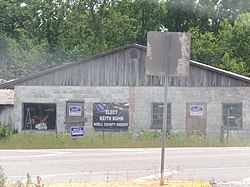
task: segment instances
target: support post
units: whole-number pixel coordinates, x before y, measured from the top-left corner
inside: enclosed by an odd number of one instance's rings
[[[228,107],[227,114],[227,145],[228,147],[229,139],[229,128],[230,120],[229,122],[230,116],[230,107]]]
[[[168,92],[168,76],[165,76],[165,80],[164,97],[164,102],[163,119],[162,136],[162,142],[161,159],[161,171],[160,184],[161,186],[164,185],[164,169],[165,155],[166,139],[167,122],[167,108]]]
[[[163,119],[162,136],[162,142],[161,159],[161,168],[160,185],[163,186],[164,184],[164,169],[165,155],[166,139],[167,121],[167,111],[168,93],[168,83],[170,67],[170,57],[171,39],[171,35],[169,34],[167,34],[166,41],[166,49],[165,64],[165,68],[164,85],[164,102]]]

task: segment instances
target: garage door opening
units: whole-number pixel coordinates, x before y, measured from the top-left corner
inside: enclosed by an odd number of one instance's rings
[[[47,104],[41,103],[24,103],[23,108],[23,130],[28,130],[26,129],[33,130],[52,130],[56,129],[56,104],[52,103],[45,103]]]

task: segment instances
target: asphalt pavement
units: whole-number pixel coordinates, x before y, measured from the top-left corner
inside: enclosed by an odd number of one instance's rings
[[[26,150],[0,150],[0,164],[3,168],[4,172],[7,177],[8,183],[14,183],[18,181],[27,181],[27,172],[31,177],[34,182],[39,175],[42,179],[43,183],[82,182],[96,182],[101,181],[105,182],[118,181],[145,180],[152,180],[159,179],[161,148],[145,149],[86,149]],[[165,160],[165,179],[172,180],[182,180],[210,182],[220,186],[250,186],[250,149],[246,147],[235,147],[233,148],[167,148]]]

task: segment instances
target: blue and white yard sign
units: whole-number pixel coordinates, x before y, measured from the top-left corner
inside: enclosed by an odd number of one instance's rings
[[[81,106],[69,106],[69,116],[81,116],[82,110]]]
[[[196,105],[191,105],[190,108],[190,116],[203,116],[203,111],[204,113],[203,106],[197,105]]]
[[[74,138],[83,137],[84,135],[84,126],[80,126],[76,127],[71,127],[70,130],[71,137]]]

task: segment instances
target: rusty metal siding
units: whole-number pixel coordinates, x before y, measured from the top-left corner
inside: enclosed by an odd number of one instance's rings
[[[0,89],[0,124],[11,124],[13,119],[14,107],[14,90],[4,89]]]
[[[0,89],[0,105],[14,105],[14,90],[6,89]]]
[[[0,124],[4,124],[5,125],[9,124],[13,124],[14,114],[14,105],[0,105]]]
[[[163,86],[163,78],[160,76],[145,75],[145,70],[146,48],[132,46],[132,47],[127,48],[103,55],[98,56],[98,58],[94,58],[87,61],[66,66],[61,68],[24,81],[17,85],[65,86]],[[169,86],[182,87],[239,87],[244,86],[246,87],[250,86],[250,79],[248,80],[237,78],[240,76],[231,76],[230,74],[208,66],[192,62],[190,65],[190,77],[170,77]]]

